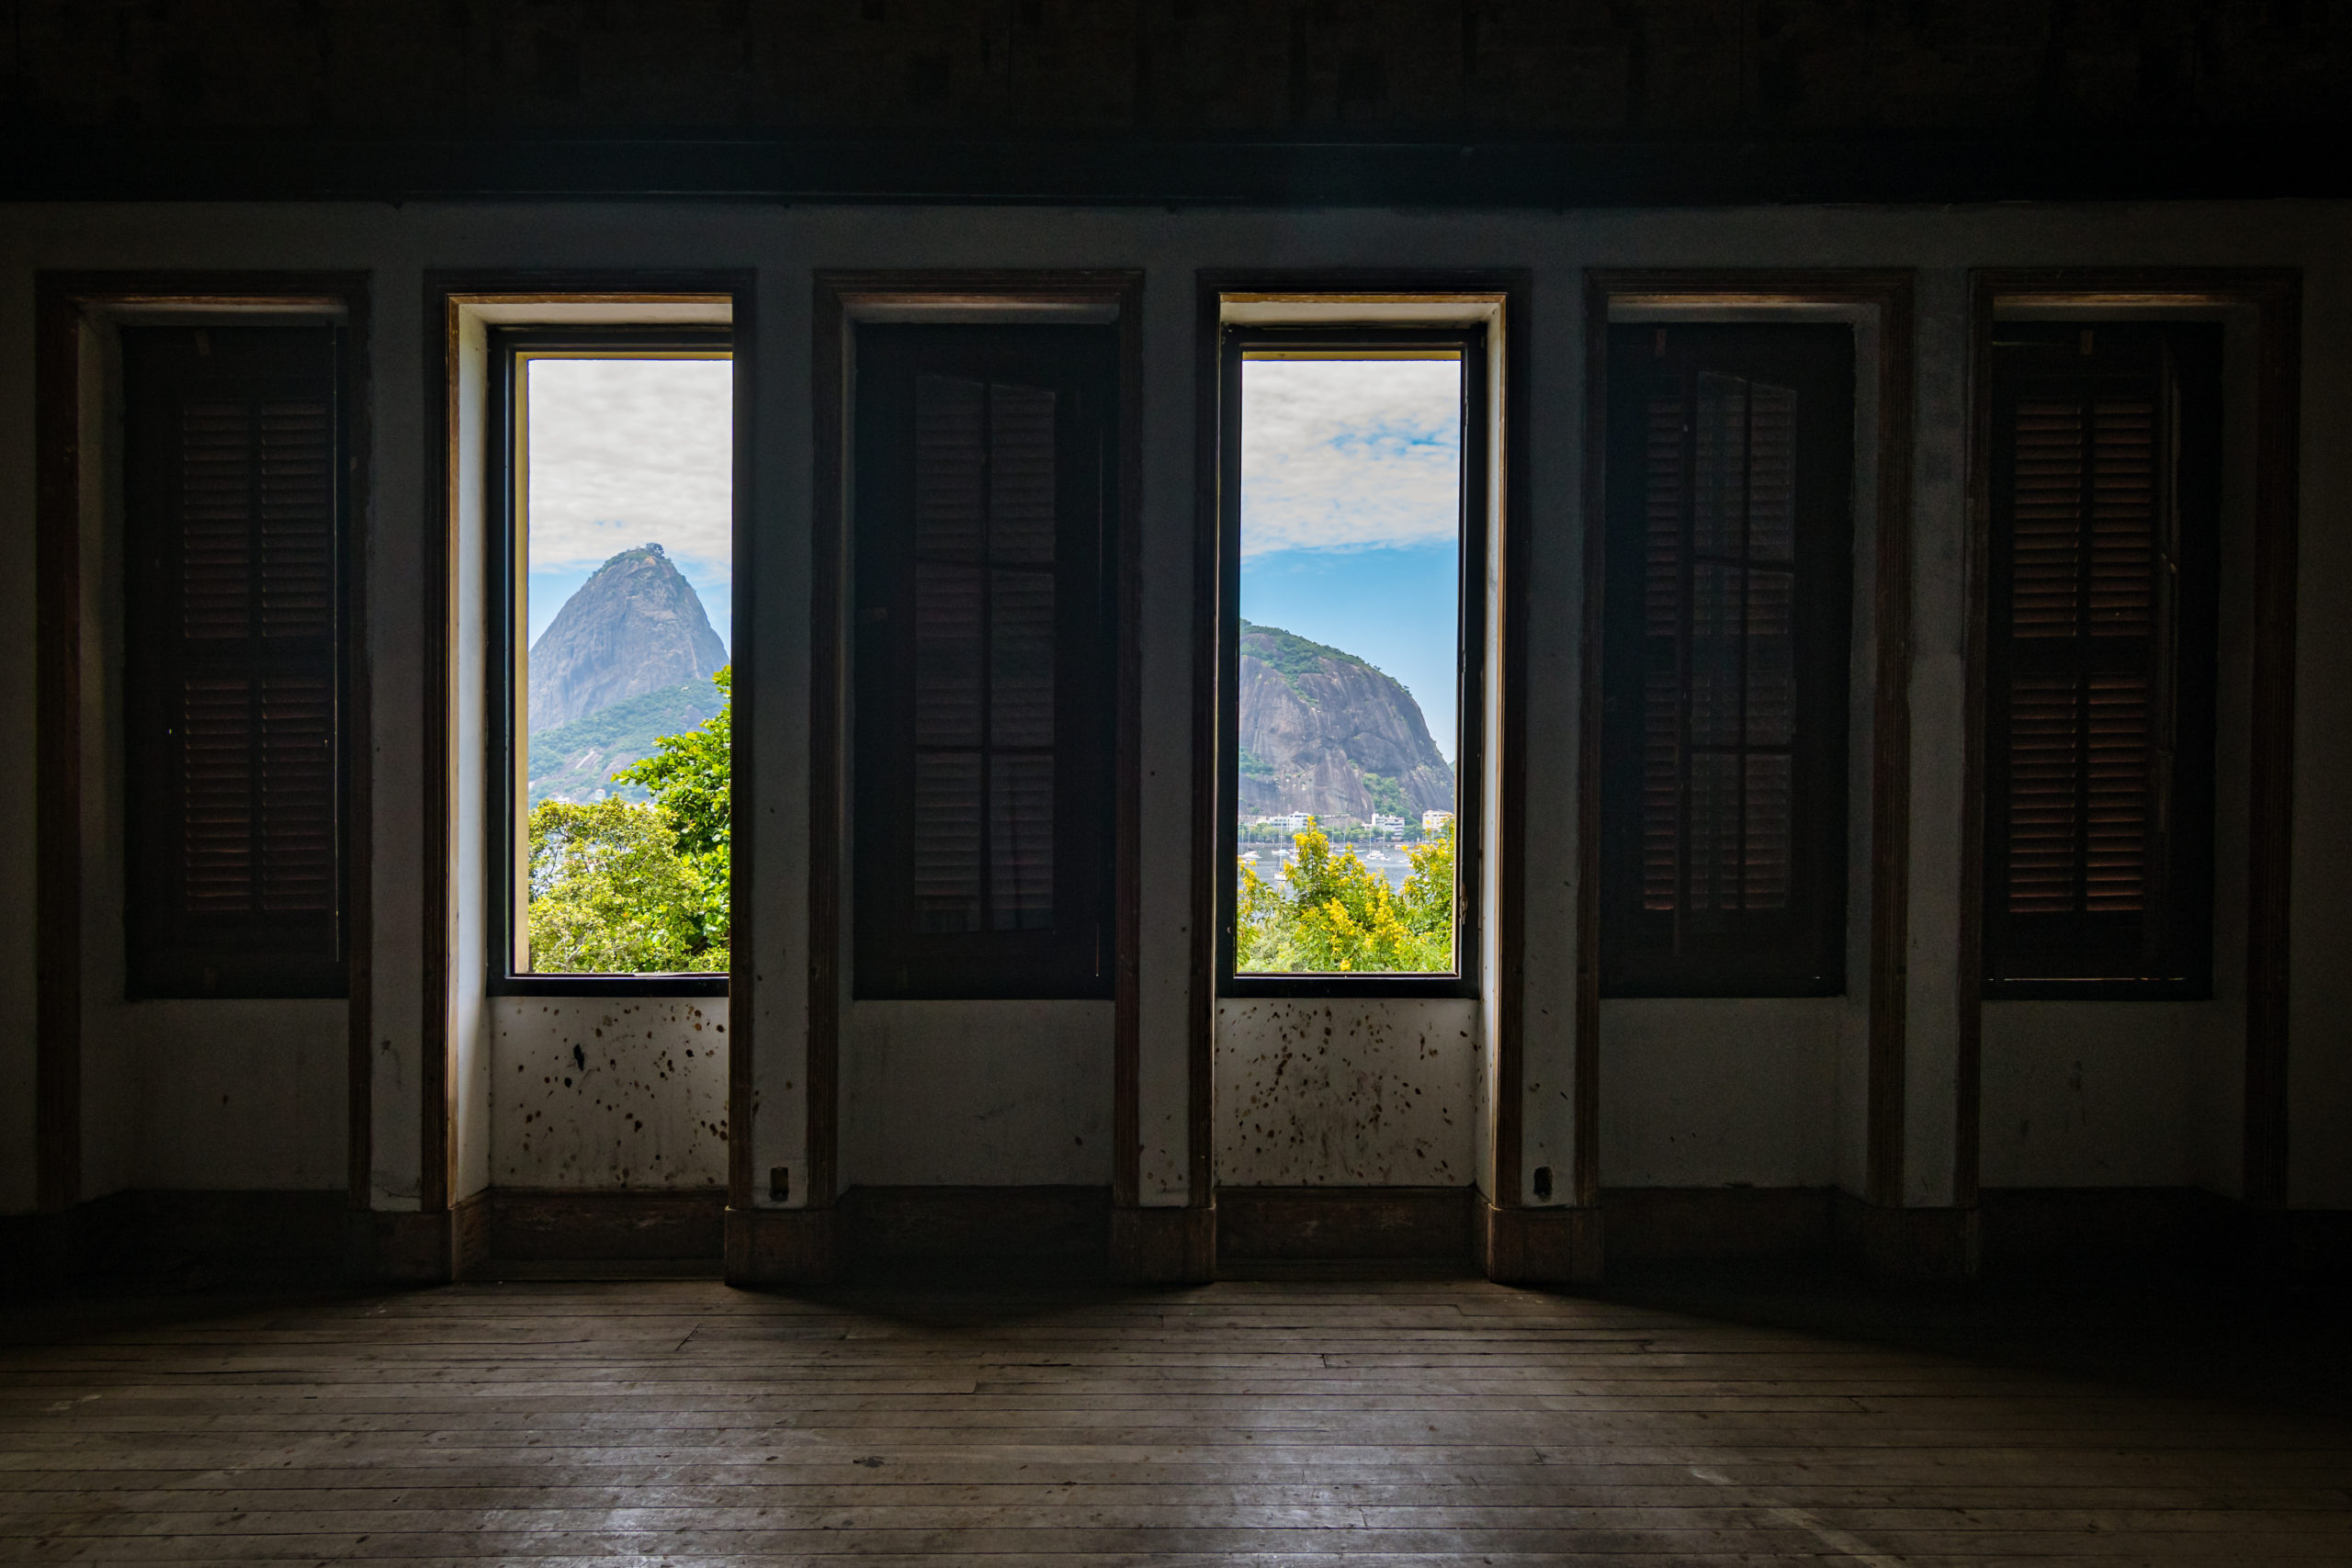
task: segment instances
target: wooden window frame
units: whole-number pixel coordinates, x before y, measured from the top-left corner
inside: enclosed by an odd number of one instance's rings
[[[1489,335],[1486,324],[1425,325],[1354,322],[1332,325],[1222,323],[1216,344],[1216,556],[1218,589],[1214,637],[1216,662],[1216,854],[1226,874],[1216,882],[1216,994],[1227,998],[1475,998],[1480,995],[1480,904],[1486,675],[1487,516],[1495,480],[1485,459],[1495,416],[1489,391]],[[1236,970],[1238,888],[1232,870],[1238,856],[1240,527],[1241,367],[1251,349],[1286,347],[1363,352],[1368,359],[1384,350],[1447,349],[1461,354],[1463,421],[1458,535],[1455,775],[1454,968],[1451,971],[1356,974],[1245,972]]]
[[[517,743],[522,695],[515,678],[526,628],[516,612],[521,583],[527,568],[523,556],[515,370],[517,357],[536,350],[611,350],[637,355],[680,349],[704,355],[723,347],[733,363],[736,334],[732,326],[614,323],[600,325],[525,324],[490,328],[485,479],[489,491],[485,594],[487,611],[486,790],[486,994],[491,996],[718,998],[729,994],[729,974],[694,971],[598,974],[522,971],[516,968],[525,909],[526,843],[520,822],[527,810]]]
[[[2162,521],[2158,521],[2156,603],[2146,638],[2154,698],[2169,711],[2151,711],[2152,750],[2167,730],[2177,732],[2167,778],[2151,780],[2152,795],[2170,796],[2170,831],[2150,826],[2154,908],[2140,918],[2162,919],[2166,929],[2141,943],[2160,942],[2169,973],[1997,974],[2001,933],[2012,919],[2040,930],[2039,941],[2021,929],[2010,941],[2036,948],[2062,934],[2086,972],[2095,965],[2101,918],[2078,911],[2068,917],[2017,917],[1998,908],[1999,867],[2007,844],[1993,792],[2009,776],[1997,740],[2008,708],[2001,691],[2017,660],[2041,650],[2000,636],[2002,615],[2011,597],[1999,573],[2007,539],[2000,527],[2003,435],[1989,425],[1984,687],[1985,742],[1976,809],[1984,820],[1980,951],[1984,962],[1976,978],[1986,999],[2207,999],[2211,993],[2215,739],[2222,422],[2220,324],[2086,319],[1996,324],[1988,372],[1997,418],[2005,324],[2021,328],[2020,337],[2072,338],[2078,333],[2125,333],[2159,339],[2170,355],[2178,326],[2212,326],[2209,363],[2199,366],[2204,384],[2160,388],[2157,425],[2195,419],[2201,428],[2176,433],[2203,449],[2186,452],[2168,441],[2162,449],[2172,471],[2159,475],[2156,510],[2176,509],[2184,530],[2171,547],[2182,579],[2167,594],[2162,582]]]
[[[2245,1203],[2257,1210],[2283,1210],[2288,1200],[2290,984],[2303,276],[2300,267],[2095,267],[1982,268],[1970,273],[1970,385],[1967,731],[1963,780],[1955,1202],[1976,1202],[1981,1171],[1984,849],[1983,778],[1986,709],[1991,428],[1991,353],[1996,321],[2005,310],[2058,308],[2087,317],[2100,310],[2236,310],[2251,313],[2254,355],[2251,450],[2233,454],[2225,442],[2222,463],[2250,465],[2253,479],[2249,540],[2251,680],[2246,770],[2247,816],[2242,1186]]]
[[[1584,514],[1589,524],[1605,514],[1608,330],[1614,310],[1640,310],[1653,322],[1680,314],[1712,320],[1767,309],[1826,307],[1870,311],[1877,320],[1878,353],[1874,367],[1857,363],[1857,378],[1875,374],[1877,412],[1871,628],[1876,654],[1871,675],[1866,1159],[1862,1195],[1873,1205],[1897,1206],[1905,1195],[1909,863],[1913,412],[1915,407],[1915,275],[1906,269],[1600,269],[1587,275],[1583,322],[1586,353]],[[1585,765],[1578,786],[1577,985],[1576,1008],[1574,1202],[1593,1204],[1600,1195],[1600,778],[1597,766]],[[1584,531],[1585,600],[1581,616],[1580,752],[1589,764],[1603,752],[1600,630],[1605,604],[1605,528],[1589,525]]]
[[[1835,518],[1796,518],[1794,633],[1796,643],[1795,739],[1791,748],[1796,808],[1792,817],[1791,887],[1810,908],[1792,903],[1786,915],[1804,913],[1812,926],[1811,958],[1801,963],[1795,951],[1758,958],[1750,945],[1756,935],[1725,933],[1722,942],[1699,938],[1704,963],[1684,963],[1645,947],[1611,950],[1610,937],[1634,922],[1655,928],[1657,919],[1609,902],[1629,868],[1611,864],[1611,784],[1603,783],[1600,995],[1611,999],[1714,998],[1754,998],[1842,996],[1848,991],[1850,693],[1854,555],[1853,420],[1861,367],[1852,328],[1838,321],[1645,321],[1611,323],[1612,342],[1654,334],[1662,353],[1673,333],[1843,333],[1849,352],[1848,382],[1831,469],[1814,479],[1843,499]],[[1599,628],[1604,739],[1613,702],[1619,728],[1638,724],[1641,694],[1608,657],[1626,633],[1607,621],[1613,581],[1602,583],[1604,620]],[[1625,759],[1621,737],[1617,751],[1605,745],[1597,764],[1606,776],[1616,766],[1638,772],[1639,751]],[[1606,502],[1590,525],[1603,531],[1626,526]],[[1637,395],[1609,377],[1605,389],[1611,406]],[[1602,546],[1604,569],[1619,571],[1611,537]],[[1603,482],[1613,492],[1625,477],[1611,471]],[[1834,659],[1834,675],[1821,676],[1823,658]],[[1734,915],[1732,924],[1752,928],[1758,922]],[[1625,436],[1611,426],[1606,438],[1613,444]],[[1611,963],[1632,972],[1612,978]],[[1638,799],[1620,807],[1638,814]]]
[[[852,328],[860,320],[1115,320],[1120,344],[1120,481],[1115,512],[1119,569],[1115,591],[1120,628],[1116,694],[1112,1160],[1114,1208],[1134,1209],[1140,1188],[1138,1060],[1141,1012],[1138,966],[1141,750],[1141,592],[1143,273],[1132,269],[819,270],[811,278],[813,333],[810,403],[814,463],[809,557],[807,900],[806,1208],[829,1212],[836,1203],[840,1149],[840,1052],[849,998],[846,963],[851,939],[842,918],[847,769],[846,700],[851,453]],[[737,1138],[729,1149],[741,1161],[743,1184],[730,1201],[750,1206],[750,1138]],[[746,987],[737,989],[729,1041],[744,1050]],[[751,1124],[748,1057],[738,1089],[738,1126]],[[749,804],[739,771],[738,808]]]
[[[346,843],[364,847],[372,834],[366,552],[372,514],[371,285],[365,273],[241,271],[40,272],[35,280],[36,699],[35,813],[40,830],[35,872],[36,931],[35,1097],[37,1104],[36,1204],[45,1213],[70,1208],[82,1198],[82,1090],[85,985],[84,887],[90,849],[81,829],[85,746],[83,602],[96,563],[86,560],[81,536],[87,495],[82,449],[83,336],[93,316],[197,315],[250,321],[267,313],[343,316],[348,348],[345,369],[347,488],[345,645],[350,651],[345,725],[351,742],[345,806]],[[372,1129],[372,898],[369,855],[348,854],[344,878],[346,1032],[346,1182],[354,1206],[368,1202]]]

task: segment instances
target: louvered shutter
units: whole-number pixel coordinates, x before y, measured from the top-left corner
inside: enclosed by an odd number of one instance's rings
[[[2159,982],[2186,979],[2185,919],[2202,922],[2203,851],[2182,855],[2177,818],[2210,815],[2202,780],[2180,794],[2183,651],[2188,651],[2190,728],[2202,735],[2210,725],[2211,475],[2182,475],[2183,421],[2209,425],[2215,404],[2210,332],[2133,325],[2009,330],[1996,350],[1995,446],[1988,675],[1985,925],[1989,980]],[[2182,392],[2183,349],[2207,385]],[[2188,448],[2210,449],[2212,431],[2189,431]]]
[[[1107,680],[1102,605],[1107,338],[1066,329],[864,329],[861,333],[859,570],[858,984],[864,995],[1080,995],[1100,988],[1098,933],[1107,889]]]
[[[1843,899],[1831,886],[1843,852],[1823,830],[1843,802],[1832,759],[1842,756],[1846,496],[1850,451],[1850,338],[1815,329],[1644,329],[1613,333],[1604,783],[1604,971],[1617,993],[1772,991],[1828,986],[1839,962],[1823,926]]]
[[[341,918],[343,845],[340,608],[343,467],[335,329],[322,327],[131,328],[123,333],[126,504],[126,930],[130,986],[135,996],[335,995],[345,988]]]

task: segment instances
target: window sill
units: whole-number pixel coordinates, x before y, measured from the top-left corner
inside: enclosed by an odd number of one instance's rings
[[[1476,980],[1459,976],[1387,974],[1384,975],[1227,975],[1219,982],[1218,996],[1224,999],[1380,998],[1396,1000],[1437,998],[1476,999],[1481,994]]]
[[[484,987],[490,996],[651,998],[724,997],[729,994],[729,979],[727,974],[696,972],[675,974],[621,975],[533,975],[492,976]]]

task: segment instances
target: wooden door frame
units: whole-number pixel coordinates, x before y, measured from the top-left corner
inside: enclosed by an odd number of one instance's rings
[[[2287,1205],[2290,1094],[2288,1076],[2299,487],[2302,271],[2299,268],[1974,268],[1970,275],[1970,419],[1967,468],[1967,705],[1962,894],[1957,1201],[1974,1204],[1981,1180],[1984,775],[1987,690],[1992,421],[1991,359],[1996,316],[2006,300],[2078,306],[2222,308],[2254,311],[2256,345],[2252,569],[2252,677],[2248,768],[2243,1201],[2256,1213],[2282,1213]]]
[[[40,272],[35,276],[36,614],[36,1206],[43,1213],[62,1213],[81,1202],[84,953],[83,702],[82,603],[86,573],[80,539],[84,503],[80,428],[80,333],[90,309],[338,308],[343,313],[347,351],[343,375],[349,504],[345,520],[343,656],[346,671],[345,930],[347,963],[346,1092],[348,1203],[362,1210],[369,1201],[373,934],[369,856],[372,740],[367,634],[367,546],[372,524],[371,276],[364,272],[207,269]]]

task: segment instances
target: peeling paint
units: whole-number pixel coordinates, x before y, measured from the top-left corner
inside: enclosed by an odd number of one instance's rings
[[[1468,1000],[1424,999],[1408,1001],[1230,1001],[1219,1004],[1216,1054],[1216,1162],[1218,1181],[1226,1185],[1465,1185],[1472,1180],[1477,1063],[1477,1003]]]
[[[728,1088],[723,999],[499,998],[492,1002],[492,1125],[493,1180],[502,1185],[565,1188],[707,1188],[725,1184]]]

